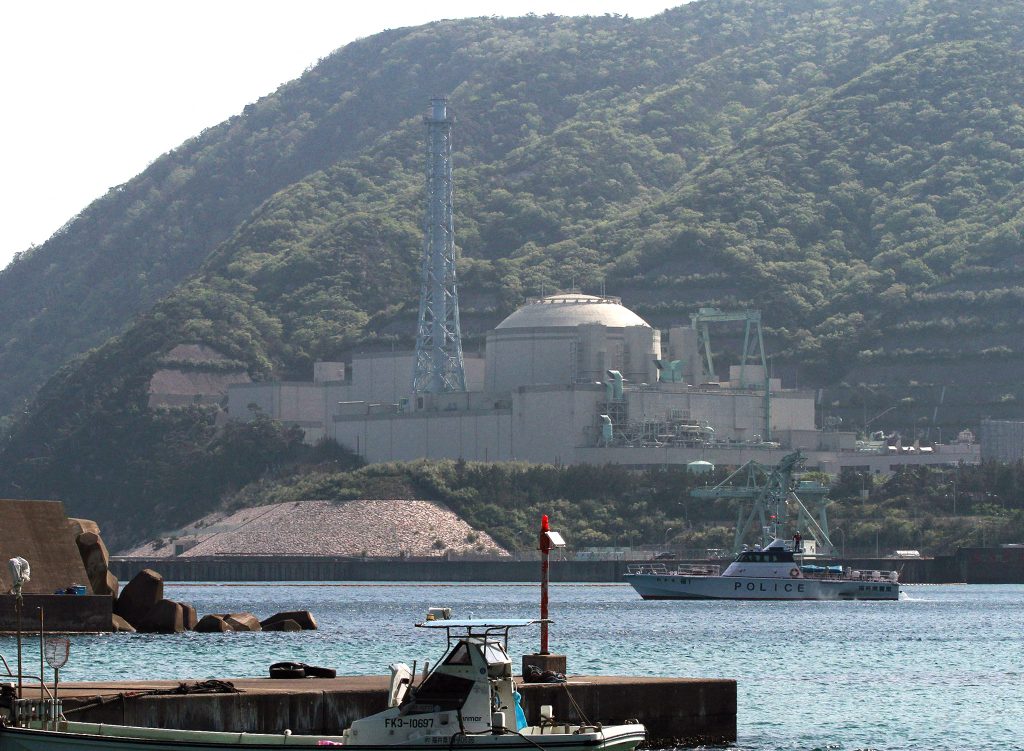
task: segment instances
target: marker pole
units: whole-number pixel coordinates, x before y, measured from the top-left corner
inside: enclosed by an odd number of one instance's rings
[[[549,654],[548,632],[549,598],[548,592],[549,582],[549,553],[551,545],[548,535],[549,529],[548,515],[543,515],[539,540],[539,548],[541,552],[541,631],[540,654],[545,655]]]

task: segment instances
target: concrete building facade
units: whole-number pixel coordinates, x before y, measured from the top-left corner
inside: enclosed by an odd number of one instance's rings
[[[1024,459],[1024,421],[994,420],[987,419],[981,421],[980,432],[980,437],[982,448],[982,461],[1014,462]]]
[[[669,329],[666,347],[659,332],[614,298],[572,294],[551,295],[525,304],[487,334],[484,355],[465,355],[467,392],[438,394],[411,394],[413,352],[353,354],[350,363],[317,363],[312,383],[244,383],[229,388],[229,414],[234,419],[248,419],[256,410],[304,429],[310,443],[329,436],[371,462],[425,458],[559,463],[684,464],[699,458],[735,466],[751,459],[770,463],[797,447],[811,458],[809,465],[836,471],[847,465],[881,472],[887,457],[868,457],[853,433],[827,432],[816,429],[814,393],[783,389],[777,379],[768,378],[761,365],[731,366],[727,382],[704,372],[695,329],[680,326]],[[666,360],[675,362],[669,378],[658,372]],[[934,454],[927,463],[942,463]]]

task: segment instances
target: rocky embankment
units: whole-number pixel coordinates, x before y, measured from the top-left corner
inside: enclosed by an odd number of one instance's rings
[[[316,619],[307,611],[296,611],[274,614],[262,620],[251,613],[230,613],[208,614],[200,618],[195,608],[190,605],[165,598],[163,576],[151,569],[143,569],[121,590],[117,577],[109,570],[109,554],[95,522],[83,519],[69,519],[69,523],[88,575],[90,588],[95,595],[109,595],[113,600],[112,631],[119,632],[176,633],[191,630],[199,632],[256,631],[293,631],[317,629]]]
[[[247,508],[232,512],[210,514],[175,532],[121,553],[125,557],[244,555],[410,557],[476,554],[502,556],[509,555],[486,533],[475,529],[442,504],[421,500],[357,500],[345,502],[300,501]]]
[[[170,600],[164,597],[162,575],[150,569],[143,569],[127,584],[114,603],[114,631],[138,631],[156,633],[175,633],[191,630],[204,633],[236,631],[296,631],[317,628],[316,619],[307,611],[297,611],[274,614],[262,621],[249,612],[208,614],[199,619],[196,609],[189,604]]]

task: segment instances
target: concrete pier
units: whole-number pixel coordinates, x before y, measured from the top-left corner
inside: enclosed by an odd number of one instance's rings
[[[183,684],[175,681],[139,681],[61,684],[60,690],[68,720],[169,728],[278,733],[288,729],[297,734],[338,734],[354,720],[386,708],[386,678],[379,675],[328,679],[273,680],[260,678],[230,679],[240,693],[148,693],[173,691]],[[537,722],[541,705],[553,704],[555,717],[579,720],[573,699],[588,720],[608,724],[636,718],[647,726],[650,747],[727,743],[736,740],[736,681],[728,680],[625,677],[580,677],[572,677],[567,684],[518,684],[529,721]]]

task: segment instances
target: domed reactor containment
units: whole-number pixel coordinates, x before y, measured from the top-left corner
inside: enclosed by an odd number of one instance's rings
[[[567,384],[604,382],[608,370],[617,370],[631,383],[653,383],[657,380],[655,360],[660,358],[660,333],[633,312],[623,306],[618,298],[569,293],[532,300],[509,316],[486,336],[486,389],[495,392],[511,390],[521,386],[558,383]]]

